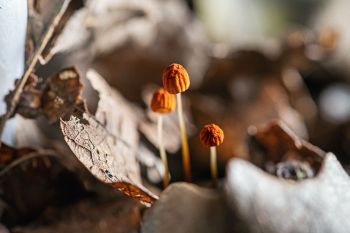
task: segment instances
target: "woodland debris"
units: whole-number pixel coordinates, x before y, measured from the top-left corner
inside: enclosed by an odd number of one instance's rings
[[[280,232],[293,233],[311,232],[326,233],[331,232],[346,233],[350,228],[350,223],[348,220],[348,214],[350,210],[350,178],[332,153],[325,154],[325,156],[317,176],[303,181],[296,182],[287,180],[279,179],[265,172],[248,162],[238,159],[234,159],[230,161],[227,172],[226,193],[227,198],[235,224],[234,232],[261,233],[276,233]]]
[[[298,179],[310,178],[316,175],[320,168],[325,155],[325,152],[302,139],[301,139],[295,134],[281,121],[274,121],[263,128],[257,129],[256,127],[252,126],[247,130],[250,135],[250,160],[256,165],[275,175],[285,177],[283,178]]]
[[[205,233],[210,233],[214,232],[221,233],[228,232],[228,218],[226,209],[222,195],[218,191],[200,187],[194,184],[182,183],[174,183],[169,186],[161,195],[159,200],[145,213],[141,226],[141,233],[162,233],[166,232],[171,233],[188,233],[192,232]]]
[[[32,73],[23,89],[20,99],[16,108],[16,113],[17,113],[27,118],[36,118],[41,115],[45,115],[49,122],[52,123],[56,121],[60,118],[71,112],[82,102],[81,95],[82,89],[83,87],[80,79],[80,75],[77,69],[73,67],[69,67],[60,71],[51,77],[45,79],[41,78],[40,79]],[[11,91],[5,98],[8,106],[9,106],[15,92]]]
[[[87,76],[93,87],[98,91],[100,99],[95,117],[87,112],[82,112],[78,111],[70,116],[69,120],[61,119],[61,128],[66,142],[77,157],[96,178],[114,187],[122,192],[126,195],[136,199],[148,206],[158,198],[142,185],[139,168],[136,158],[136,153],[138,149],[138,118],[137,111],[124,100],[117,91],[113,89],[94,71],[89,71]]]

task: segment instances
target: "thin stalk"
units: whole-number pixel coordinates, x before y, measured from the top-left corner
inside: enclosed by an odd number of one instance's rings
[[[182,154],[183,170],[185,179],[187,182],[191,182],[192,180],[190,159],[188,142],[183,113],[182,102],[181,93],[177,93],[179,94],[176,94],[177,102],[177,109],[179,121],[180,130],[181,134],[182,150]]]
[[[214,187],[218,186],[217,185],[217,176],[218,178],[217,171],[217,151],[216,146],[212,146],[211,148],[210,146],[210,162],[211,174]]]
[[[169,170],[168,166],[167,157],[163,142],[163,132],[162,134],[163,117],[160,115],[158,118],[158,136],[159,150],[160,154],[163,164],[164,168],[163,181],[163,187],[166,188],[169,184]]]

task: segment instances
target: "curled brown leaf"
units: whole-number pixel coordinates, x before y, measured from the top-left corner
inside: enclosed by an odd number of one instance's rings
[[[282,177],[286,176],[291,177],[291,175],[285,173],[303,173],[301,178],[308,178],[316,175],[320,168],[325,155],[325,152],[300,138],[287,127],[287,125],[280,121],[275,121],[260,129],[252,126],[247,130],[250,135],[250,155],[252,162],[270,172]]]
[[[61,120],[61,128],[66,142],[77,157],[89,170],[92,174],[100,180],[114,187],[122,192],[126,195],[136,199],[147,206],[151,205],[158,197],[142,186],[139,167],[136,157],[139,139],[137,130],[139,119],[136,109],[125,100],[103,80],[103,78],[93,71],[89,71],[87,75],[94,89],[98,91],[100,99],[95,117],[85,112],[82,115],[72,114],[69,120]]]

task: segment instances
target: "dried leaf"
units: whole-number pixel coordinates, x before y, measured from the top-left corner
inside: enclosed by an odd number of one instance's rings
[[[164,172],[164,167],[162,162],[160,158],[157,156],[150,150],[146,147],[148,146],[143,143],[141,143],[137,154],[137,159],[139,162],[141,166],[141,170],[142,174],[146,173],[145,175],[150,182],[153,183],[157,183],[161,182]]]
[[[4,159],[4,155],[11,157],[5,161],[6,166],[0,166],[0,185],[1,189],[0,198],[4,202],[4,206],[0,205],[0,211],[3,206],[3,215],[1,221],[8,226],[12,226],[27,221],[37,215],[47,207],[67,200],[74,199],[74,195],[79,195],[85,192],[78,180],[75,174],[68,171],[63,167],[58,159],[57,152],[52,150],[44,149],[21,148],[17,149],[2,145],[0,157]]]
[[[16,149],[7,145],[3,143],[2,147],[0,149],[0,167],[3,167],[9,164],[15,160],[24,156],[35,151],[34,149],[30,148],[26,148]]]
[[[211,232],[221,233],[228,232],[228,219],[223,197],[218,191],[205,188],[202,188],[192,184],[182,183],[174,183],[167,188],[161,195],[160,198],[154,206],[145,213],[141,229],[141,233],[172,233],[195,232],[202,233]]]
[[[46,10],[43,16],[44,20],[47,24],[40,25],[41,20],[35,22],[39,24],[32,27],[32,30],[37,29],[37,33],[33,36],[32,40],[29,39],[31,46],[25,46],[33,49],[28,52],[33,54],[28,55],[27,64],[25,71],[23,75],[16,85],[11,98],[8,102],[9,102],[7,110],[1,117],[0,126],[0,139],[1,137],[7,121],[10,117],[14,115],[16,108],[21,96],[24,87],[37,64],[40,59],[41,55],[45,48],[49,45],[49,41],[53,38],[53,35],[59,24],[71,0],[66,0],[62,1],[58,1],[52,2],[52,8]],[[28,27],[29,32],[30,31],[30,27]]]
[[[77,70],[73,67],[74,68],[67,68],[61,71],[52,77],[49,78],[46,83],[46,87],[43,92],[42,101],[42,108],[45,115],[46,115],[50,122],[54,122],[67,113],[72,111],[75,106],[81,102],[80,95],[82,91],[82,84],[80,81],[80,76]]]
[[[315,175],[319,170],[325,154],[322,150],[299,138],[283,123],[280,121],[276,121],[271,123],[263,129],[258,129],[254,127],[250,127],[248,131],[250,135],[250,158],[253,163],[263,168],[272,173],[278,172],[278,168],[280,165],[282,170],[290,170],[296,168],[300,165],[300,169],[304,170],[306,176],[303,178],[308,178]]]
[[[317,176],[313,178],[298,182],[279,179],[261,170],[248,162],[237,159],[232,159],[228,166],[227,179],[226,187],[228,203],[235,217],[231,220],[235,222],[235,232],[260,233],[269,233],[288,232],[292,233],[313,232],[324,233],[333,232],[346,233],[350,228],[350,222],[347,215],[350,211],[350,179],[336,158],[332,153],[327,153],[322,162],[322,166]]]
[[[43,114],[47,117],[50,123],[56,122],[59,118],[72,111],[81,101],[82,84],[80,80],[80,76],[76,68],[71,67],[62,70],[53,76],[46,79],[42,79],[38,80],[38,77],[33,74],[30,76],[23,89],[20,99],[16,108],[16,112],[26,118],[35,118]],[[5,100],[8,106],[13,98],[14,91],[10,91],[9,95],[6,95]]]
[[[350,226],[347,215],[350,210],[350,179],[333,154],[324,152],[318,148],[299,138],[281,122],[273,122],[261,130],[251,126],[248,130],[251,136],[250,141],[250,152],[254,163],[269,172],[269,174],[248,162],[237,159],[230,160],[227,171],[226,196],[234,218],[235,224],[234,232],[260,233],[291,232],[295,233],[302,232],[347,232]],[[279,168],[283,169],[282,175],[277,174]],[[274,175],[289,179],[294,179],[299,181],[278,178]],[[299,173],[304,173],[301,177]],[[305,180],[299,179],[310,178]]]
[[[96,233],[108,232],[111,233],[134,233],[138,232],[140,217],[140,204],[132,200],[118,199],[113,199],[109,198],[106,200],[86,199],[74,204],[63,207],[61,206],[47,209],[38,220],[28,226],[20,227],[16,227],[14,232],[19,233],[42,233],[53,232]]]
[[[134,198],[146,205],[152,204],[157,198],[141,184],[141,179],[139,170],[139,166],[136,159],[136,155],[139,141],[137,129],[138,123],[138,115],[136,109],[131,106],[94,71],[90,71],[86,74],[94,89],[98,91],[100,99],[95,117],[87,113],[81,115],[73,114],[68,121],[61,120],[61,128],[66,141],[70,148],[78,158],[89,170],[92,174],[102,181],[111,185],[122,192],[126,195]]]

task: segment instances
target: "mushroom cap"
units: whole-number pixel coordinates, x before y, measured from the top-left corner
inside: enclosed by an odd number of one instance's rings
[[[175,94],[186,91],[189,87],[190,85],[190,81],[188,73],[185,68],[182,65],[174,63],[169,66],[163,71],[162,79],[164,88],[171,94]]]
[[[200,132],[200,142],[204,145],[208,147],[216,146],[221,145],[224,139],[224,133],[223,131],[218,125],[214,124],[208,124],[203,126]]]
[[[166,91],[164,88],[160,88],[154,92],[151,102],[151,107],[152,111],[159,113],[167,113],[171,112],[175,109],[176,105],[176,103],[175,96]]]

